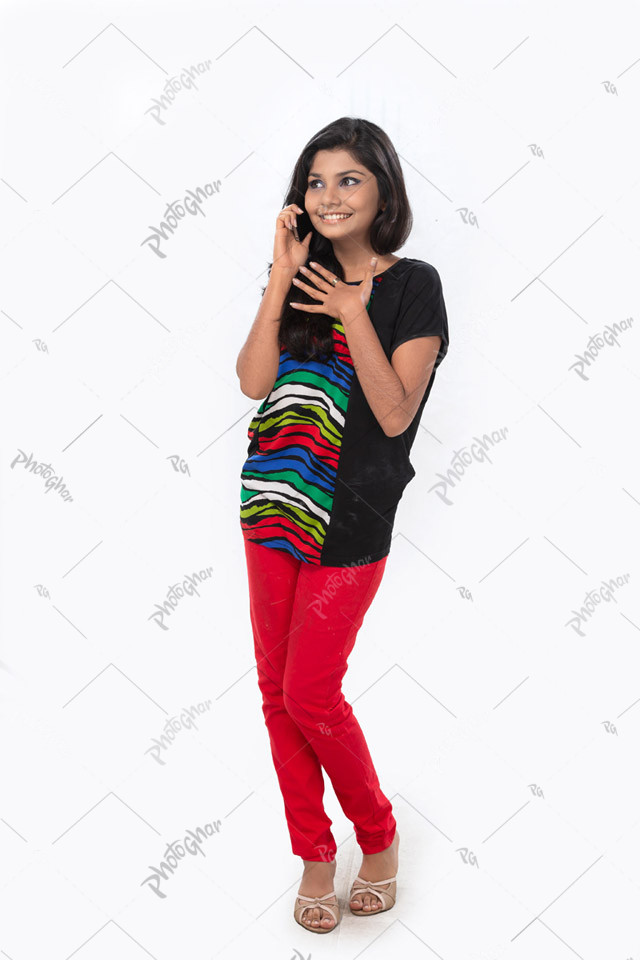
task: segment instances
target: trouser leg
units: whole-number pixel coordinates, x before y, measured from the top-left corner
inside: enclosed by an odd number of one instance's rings
[[[308,566],[283,551],[244,540],[249,582],[250,610],[259,687],[262,693],[263,711],[269,737],[273,761],[282,794],[293,854],[307,860],[331,860],[335,858],[336,844],[331,831],[331,821],[323,807],[324,781],[320,761],[300,727],[286,709],[283,697],[284,676],[290,642],[290,625],[300,567]]]
[[[284,705],[314,750],[330,779],[345,815],[353,822],[358,843],[365,854],[380,852],[392,843],[396,826],[391,804],[383,792],[362,730],[341,689],[342,680],[347,668],[347,659],[354,645],[356,636],[381,581],[387,557],[374,563],[351,567],[327,567],[303,564],[299,572],[292,614],[284,681]]]

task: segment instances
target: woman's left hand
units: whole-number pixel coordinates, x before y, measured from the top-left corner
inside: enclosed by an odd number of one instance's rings
[[[371,293],[377,258],[373,258],[362,282],[358,285],[349,285],[339,280],[335,286],[332,281],[336,275],[316,263],[310,263],[314,270],[301,266],[300,270],[308,280],[309,285],[296,277],[293,283],[320,303],[309,304],[290,302],[291,307],[303,311],[324,314],[344,322],[349,317],[355,317],[367,306]]]

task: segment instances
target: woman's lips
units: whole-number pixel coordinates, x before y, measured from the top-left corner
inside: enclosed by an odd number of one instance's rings
[[[353,214],[349,214],[347,215],[343,215],[337,218],[326,219],[320,214],[320,218],[324,224],[346,222],[347,219],[350,219]]]

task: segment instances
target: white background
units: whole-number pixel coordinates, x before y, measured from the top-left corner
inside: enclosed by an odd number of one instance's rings
[[[640,472],[638,463],[640,178],[637,122],[640,88],[638,3],[243,3],[4,3],[2,20],[0,398],[2,413],[2,706],[0,824],[0,955],[15,960],[289,957],[443,958],[447,960],[627,960],[640,958],[639,595]],[[325,800],[339,847],[336,887],[346,913],[337,932],[318,939],[295,924],[291,913],[302,866],[291,850],[257,687],[239,516],[240,470],[247,452],[247,426],[258,405],[240,392],[234,366],[257,309],[272,251],[274,224],[294,162],[310,135],[344,114],[365,117],[387,130],[401,158],[416,225],[400,255],[427,260],[440,271],[452,343],[438,374],[411,455],[417,473],[401,501],[385,576],[357,640],[343,688],[365,732],[401,834],[398,905],[378,918],[353,918],[344,900],[361,861],[354,834],[327,780]],[[145,241],[172,201],[219,179],[200,216],[185,216],[158,257]],[[173,841],[218,820],[219,828],[154,893],[146,879]],[[183,596],[161,630],[152,614],[172,584],[209,568],[196,596]],[[210,60],[195,89],[180,89],[158,123],[148,111],[173,76]],[[197,729],[179,728],[160,765],[148,751],[171,719],[200,704]],[[24,466],[28,456],[64,478],[69,501]],[[578,633],[571,621],[591,592],[596,598]],[[433,486],[457,466],[446,503]],[[585,379],[572,367],[596,343]]]

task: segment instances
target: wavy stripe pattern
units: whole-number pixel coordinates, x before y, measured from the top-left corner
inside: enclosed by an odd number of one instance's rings
[[[246,460],[241,470],[241,500],[240,519],[243,535],[250,540],[288,552],[305,563],[320,564],[323,545],[331,519],[336,479],[354,369],[341,320],[334,320],[332,324],[334,352],[328,361],[297,361],[281,346],[278,374],[272,390],[262,403],[249,425],[247,436],[257,448]],[[380,279],[374,279],[368,308]]]

